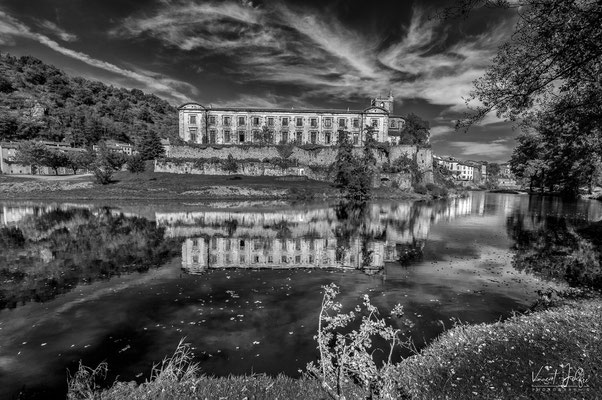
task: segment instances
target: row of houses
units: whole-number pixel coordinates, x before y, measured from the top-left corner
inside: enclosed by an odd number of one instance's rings
[[[0,142],[0,173],[11,175],[28,175],[32,174],[45,175],[55,175],[54,169],[44,166],[34,166],[22,164],[17,161],[17,156],[18,148],[21,142]],[[50,150],[62,152],[67,154],[86,151],[86,149],[72,146],[70,142],[37,141]],[[106,142],[107,149],[111,152],[122,153],[128,155],[135,154],[134,146],[130,144],[110,140]],[[58,168],[58,175],[64,175],[74,173],[71,169],[65,167]],[[92,149],[97,152],[99,147],[95,144]]]
[[[481,185],[491,181],[491,175],[488,169],[488,163],[480,161],[473,161],[469,160],[465,161],[447,156],[441,156],[433,155],[433,164],[438,165],[446,169],[452,173],[452,179],[460,184],[471,185],[469,184]],[[516,186],[516,180],[510,169],[510,165],[506,163],[499,164],[500,170],[496,177],[497,184],[501,187],[512,187]]]

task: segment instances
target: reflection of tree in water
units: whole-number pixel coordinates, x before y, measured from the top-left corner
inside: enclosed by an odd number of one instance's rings
[[[398,257],[398,262],[403,266],[407,266],[416,261],[420,260],[423,254],[422,252],[424,245],[424,241],[419,241],[413,238],[412,243],[396,244],[396,249]]]
[[[364,233],[365,229],[365,220],[367,207],[366,203],[341,202],[334,208],[338,223],[334,229],[334,234],[337,239],[337,246],[335,250],[336,261],[339,262],[343,259],[345,252],[349,250],[351,246],[351,239],[356,236],[360,232]],[[362,256],[364,259],[364,246],[367,246],[369,238],[362,236]]]
[[[101,209],[94,212],[80,209],[57,210],[28,221],[18,228],[0,228],[0,308],[15,308],[18,304],[30,301],[47,301],[62,293],[66,293],[78,284],[136,271],[145,271],[154,266],[159,266],[172,257],[179,254],[179,247],[164,237],[164,229],[156,227],[155,223],[142,218],[113,214],[107,209]]]
[[[238,220],[236,219],[229,219],[224,222],[224,226],[226,229],[228,236],[229,237],[233,237],[237,229],[238,225]]]
[[[559,279],[565,281],[572,286],[584,286],[602,289],[602,277],[600,243],[596,244],[589,240],[592,236],[587,234],[589,228],[577,227],[577,223],[558,216],[528,216],[517,211],[507,219],[507,230],[509,234],[515,241],[514,250],[513,267],[520,271],[532,273],[547,279]]]

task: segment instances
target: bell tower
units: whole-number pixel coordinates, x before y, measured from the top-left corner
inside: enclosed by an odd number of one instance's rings
[[[394,98],[391,91],[390,90],[388,97],[380,96],[380,95],[375,98],[371,99],[371,105],[383,108],[389,112],[390,114],[393,113],[394,102]]]

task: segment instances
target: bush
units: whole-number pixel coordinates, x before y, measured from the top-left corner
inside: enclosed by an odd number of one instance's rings
[[[230,173],[234,173],[238,171],[238,165],[232,154],[229,154],[227,159],[223,162],[222,167],[224,170]]]
[[[345,314],[341,313],[342,305],[334,301],[340,290],[335,284],[323,286],[325,292],[320,313],[318,333],[316,337],[320,357],[317,364],[309,363],[306,370],[322,382],[322,388],[334,399],[352,398],[351,393],[355,385],[360,386],[370,398],[394,399],[399,397],[397,380],[396,365],[393,361],[393,353],[401,347],[410,347],[410,342],[401,340],[400,336],[401,330],[387,325],[384,318],[380,316],[377,308],[371,304],[369,297],[365,295],[363,299],[364,308],[356,306],[354,311]],[[382,362],[377,361],[379,347],[376,343],[383,339],[389,347]],[[402,317],[403,308],[398,304],[392,309],[391,316]],[[349,330],[349,326],[356,321],[356,313],[362,316],[358,330]]]
[[[428,193],[428,189],[424,185],[420,184],[416,184],[415,186],[414,184],[414,192],[420,194],[424,195]]]

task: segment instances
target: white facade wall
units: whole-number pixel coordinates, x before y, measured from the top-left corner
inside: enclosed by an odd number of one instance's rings
[[[338,131],[343,130],[349,132],[354,144],[359,145],[364,142],[365,125],[374,126],[376,134],[375,139],[380,142],[396,142],[397,138],[389,135],[390,128],[397,133],[403,128],[405,121],[400,117],[390,117],[388,111],[379,107],[371,107],[362,111],[325,110],[244,109],[226,108],[206,108],[196,103],[189,103],[179,107],[179,135],[184,141],[199,144],[234,144],[257,143],[255,132],[260,133],[265,127],[273,134],[273,144],[294,141],[298,144],[308,144],[333,145],[337,143]]]

